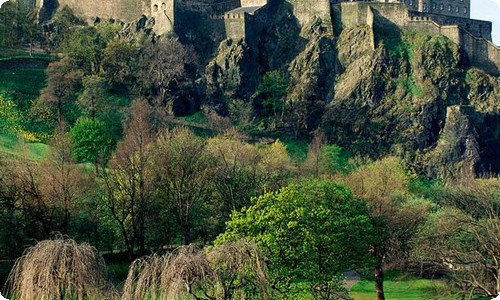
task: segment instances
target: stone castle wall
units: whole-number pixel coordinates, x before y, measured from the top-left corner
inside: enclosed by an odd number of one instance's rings
[[[298,20],[301,26],[307,24],[312,21],[314,17],[318,17],[322,19],[325,24],[333,24],[331,16],[331,5],[330,0],[285,0],[292,6],[294,15]]]
[[[415,3],[419,2],[419,5],[417,11],[450,16],[466,18],[470,18],[470,0],[404,0],[410,7],[412,3],[414,8]]]
[[[457,25],[471,33],[477,37],[484,38],[490,40],[492,39],[491,35],[492,29],[492,23],[487,21],[478,20],[460,17],[448,16],[440,15],[436,14],[415,12],[410,12],[410,18],[427,17],[429,18],[438,24],[443,25]]]
[[[500,48],[491,42],[491,36],[490,39],[478,37],[464,29],[459,25],[442,25],[438,24],[428,17],[413,17],[408,22],[406,26],[407,29],[425,32],[434,35],[440,34],[447,37],[458,45],[469,60],[472,65],[476,66],[496,75],[500,75]]]
[[[119,19],[128,22],[132,21],[144,14],[151,16],[151,6],[152,8],[151,0],[102,0],[96,1],[74,0],[58,0],[59,7],[63,7],[66,5],[74,11],[76,15],[88,18],[98,16],[103,19],[110,18]]]
[[[336,26],[348,27],[368,25],[373,27],[373,22],[386,22],[405,29],[425,32],[432,35],[444,35],[461,47],[462,51],[467,57],[472,65],[479,67],[495,75],[500,75],[500,48],[491,42],[491,23],[485,21],[473,20],[460,17],[448,16],[438,16],[434,14],[429,14],[409,11],[404,4],[396,3],[379,3],[353,2],[351,3],[341,3],[333,5],[333,13]],[[375,17],[375,21],[371,20]]]

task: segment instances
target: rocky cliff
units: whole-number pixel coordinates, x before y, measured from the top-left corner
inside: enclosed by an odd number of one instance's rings
[[[330,141],[358,153],[375,157],[391,153],[406,157],[418,170],[434,177],[448,177],[467,173],[500,172],[499,152],[500,134],[499,110],[500,102],[500,79],[477,69],[469,68],[458,46],[444,36],[405,31],[387,22],[375,22],[374,26],[337,26],[334,34],[321,18],[315,18],[300,26],[286,2],[274,8],[276,17],[269,21],[256,43],[257,47],[248,47],[246,41],[223,41],[216,57],[209,63],[206,74],[210,94],[228,101],[235,98],[251,99],[263,73],[272,70],[280,70],[289,80],[290,86],[286,100],[288,112],[284,127],[293,127],[297,133],[307,134],[321,125]]]

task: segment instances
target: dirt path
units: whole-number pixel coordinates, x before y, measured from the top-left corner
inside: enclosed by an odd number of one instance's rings
[[[345,281],[344,285],[346,289],[350,291],[350,290],[354,284],[358,282],[361,278],[361,276],[355,271],[348,271],[343,274],[345,277]]]

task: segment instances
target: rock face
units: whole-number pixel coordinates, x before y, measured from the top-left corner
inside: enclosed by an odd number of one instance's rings
[[[209,94],[215,97],[224,97],[226,101],[236,98],[251,100],[262,77],[267,71],[278,70],[289,79],[290,85],[286,99],[287,107],[285,126],[299,134],[308,134],[318,127],[322,127],[330,141],[362,155],[381,156],[391,153],[405,157],[416,169],[433,177],[452,177],[489,172],[500,172],[499,148],[500,79],[476,69],[463,69],[466,64],[457,45],[444,36],[403,31],[389,22],[375,22],[373,27],[341,24],[336,27],[334,34],[321,18],[312,18],[310,22],[301,26],[286,2],[273,8],[276,18],[269,21],[257,42],[258,47],[248,47],[244,40],[234,41],[227,40],[222,43],[216,56],[206,68],[206,77]]]
[[[258,69],[256,66],[256,56],[251,52],[251,48],[242,40],[236,42],[229,39],[222,42],[220,46],[216,57],[210,62],[206,68],[206,73],[207,91],[210,96],[215,97],[222,97],[226,99],[237,98],[249,98],[255,89],[258,82]]]
[[[446,179],[473,178],[480,168],[479,164],[481,159],[481,149],[478,141],[479,135],[477,129],[484,123],[481,117],[473,108],[455,105],[447,108],[446,118],[446,122],[438,141],[437,146],[425,154],[422,164],[425,168],[429,176]]]

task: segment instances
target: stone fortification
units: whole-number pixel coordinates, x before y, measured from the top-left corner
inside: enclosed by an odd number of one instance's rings
[[[332,9],[335,22],[335,26],[349,27],[366,25],[373,26],[373,22],[393,24],[400,28],[410,30],[426,32],[433,35],[440,34],[445,36],[460,46],[463,52],[469,60],[472,65],[479,67],[493,74],[500,75],[500,48],[492,43],[491,38],[491,22],[476,20],[453,16],[446,16],[429,13],[410,11],[406,5],[398,3],[381,3],[353,2],[351,3],[340,3],[333,5]]]
[[[131,21],[136,19],[143,14],[150,15],[151,5],[151,0],[102,0],[98,1],[84,0],[37,0],[36,4],[38,8],[47,7],[62,7],[67,6],[73,10],[75,14],[88,19],[97,16],[104,19],[109,18],[119,19],[123,21]]]
[[[200,36],[199,32],[194,34],[189,27],[192,26],[193,18],[208,20],[200,23],[201,33],[216,42],[222,38],[230,38],[234,40],[244,39],[250,44],[257,41],[261,30],[265,25],[266,20],[273,17],[266,14],[271,10],[266,8],[283,2],[290,6],[299,24],[303,26],[319,17],[330,35],[344,27],[382,23],[389,23],[403,29],[416,30],[445,35],[460,46],[473,65],[479,66],[494,74],[500,74],[500,49],[491,42],[491,22],[470,19],[470,0],[384,0],[362,1],[328,0],[271,0],[216,0],[102,0],[98,3],[87,0],[35,0],[39,8],[47,7],[52,9],[67,5],[79,16],[90,19],[95,16],[131,21],[142,15],[153,17],[155,21],[154,30],[158,34],[174,31],[182,35]]]

